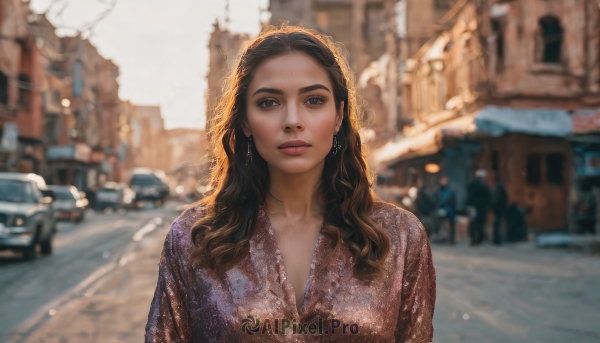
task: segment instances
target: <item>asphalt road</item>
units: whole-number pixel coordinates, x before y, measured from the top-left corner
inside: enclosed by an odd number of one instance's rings
[[[600,342],[600,256],[573,252],[557,249],[539,249],[531,242],[499,247],[487,245],[478,247],[460,246],[433,246],[433,255],[437,278],[437,298],[434,319],[434,343],[470,342],[475,343],[512,343],[535,342],[545,343]]]
[[[0,342],[21,343],[79,343],[142,342],[150,304],[156,284],[159,258],[165,236],[173,219],[178,215],[172,203],[165,208],[133,212],[126,214],[94,215],[81,225],[63,224],[57,237],[55,254],[32,262],[22,262],[13,257],[0,257]],[[455,246],[432,245],[437,278],[437,298],[434,319],[434,343],[516,343],[529,342],[552,343],[576,342],[581,343],[600,342],[600,256],[553,249],[538,249],[531,242],[497,247],[486,245],[473,248],[462,242]]]
[[[98,213],[88,210],[85,221],[79,224],[75,224],[60,222],[54,241],[54,253],[49,256],[39,256],[34,262],[22,261],[19,255],[11,252],[0,252],[0,342],[22,342],[43,327],[61,310],[67,308],[78,299],[92,296],[98,283],[125,265],[135,260],[136,252],[145,247],[146,241],[153,239],[163,240],[171,222],[180,213],[175,211],[173,202],[157,209],[147,208],[125,213]]]

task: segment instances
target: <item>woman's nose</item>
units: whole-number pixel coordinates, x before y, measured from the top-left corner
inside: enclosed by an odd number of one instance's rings
[[[294,102],[290,102],[288,106],[287,105],[287,110],[285,114],[286,116],[284,122],[284,126],[286,129],[291,128],[297,128],[299,129],[303,127],[302,122],[301,124],[300,110],[298,105]]]

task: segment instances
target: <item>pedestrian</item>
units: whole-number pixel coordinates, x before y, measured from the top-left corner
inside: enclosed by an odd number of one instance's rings
[[[215,168],[211,169],[213,191],[175,220],[166,237],[160,260],[157,285],[150,308],[144,342],[278,342],[294,340],[328,342],[341,341],[432,342],[433,316],[436,293],[435,273],[429,241],[419,220],[409,212],[376,198],[372,188],[372,177],[360,139],[361,118],[349,67],[333,41],[317,32],[293,26],[263,32],[244,49],[226,83],[209,137]]]
[[[493,243],[497,245],[501,245],[503,240],[501,227],[504,219],[508,198],[504,184],[496,173],[495,176],[496,180],[492,194],[491,206],[494,214],[493,233]]]
[[[578,194],[578,200],[575,206],[576,209],[575,218],[578,224],[580,233],[587,233],[596,234],[596,219],[597,215],[596,210],[596,198],[594,194],[594,189],[592,181],[587,179],[580,180],[581,185]]]
[[[467,185],[467,205],[473,209],[475,213],[469,225],[469,230],[471,241],[471,245],[480,245],[483,241],[484,229],[487,213],[490,207],[491,193],[484,180],[487,174],[486,169],[478,169],[476,172],[475,179]]]
[[[445,176],[440,178],[439,185],[440,183],[439,198],[439,207],[443,212],[443,218],[448,222],[449,226],[449,233],[448,242],[451,244],[455,244],[455,233],[456,201],[456,197],[454,192],[449,184],[449,179]]]
[[[438,220],[436,210],[438,207],[438,196],[436,188],[430,185],[430,180],[425,181],[419,180],[420,185],[418,189],[416,201],[418,214],[418,217],[422,223],[426,230],[428,237],[431,237],[433,233],[437,233],[437,224]]]
[[[506,220],[506,233],[507,241],[512,243],[527,240],[526,210],[520,207],[516,202],[513,202],[507,206],[505,214]]]

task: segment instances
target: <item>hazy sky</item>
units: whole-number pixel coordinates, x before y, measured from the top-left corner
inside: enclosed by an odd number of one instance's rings
[[[117,0],[116,6],[109,16],[98,24],[90,40],[104,57],[111,59],[120,67],[120,98],[138,104],[160,104],[167,128],[184,127],[204,128],[205,122],[205,103],[204,96],[206,88],[205,77],[208,71],[208,39],[216,18],[224,22],[226,0]],[[54,0],[48,16],[57,27],[81,27],[101,14],[112,0]],[[260,28],[260,9],[268,6],[268,0],[230,0],[230,30],[256,35]],[[35,12],[45,12],[53,0],[31,0],[32,7]]]

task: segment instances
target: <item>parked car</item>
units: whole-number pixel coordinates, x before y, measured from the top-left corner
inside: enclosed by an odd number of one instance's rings
[[[131,208],[134,204],[134,200],[136,195],[135,192],[124,183],[109,182],[105,182],[101,188],[96,193],[96,210],[103,210],[110,208],[115,211]]]
[[[88,199],[85,196],[85,192],[79,192],[75,186],[64,186],[52,185],[47,187],[54,192],[56,196],[53,206],[57,220],[68,220],[74,222],[82,222],[85,216],[85,211],[89,203]]]
[[[150,201],[158,205],[162,205],[168,196],[170,189],[168,185],[156,175],[153,173],[134,173],[131,178],[130,183],[131,187],[136,193],[135,202]]]
[[[48,255],[52,253],[52,240],[56,231],[54,213],[52,204],[55,197],[54,192],[48,189],[42,177],[36,174],[16,173],[0,173],[0,250],[9,250],[22,251],[25,259],[30,260],[37,258],[36,246],[40,245],[42,255]]]

